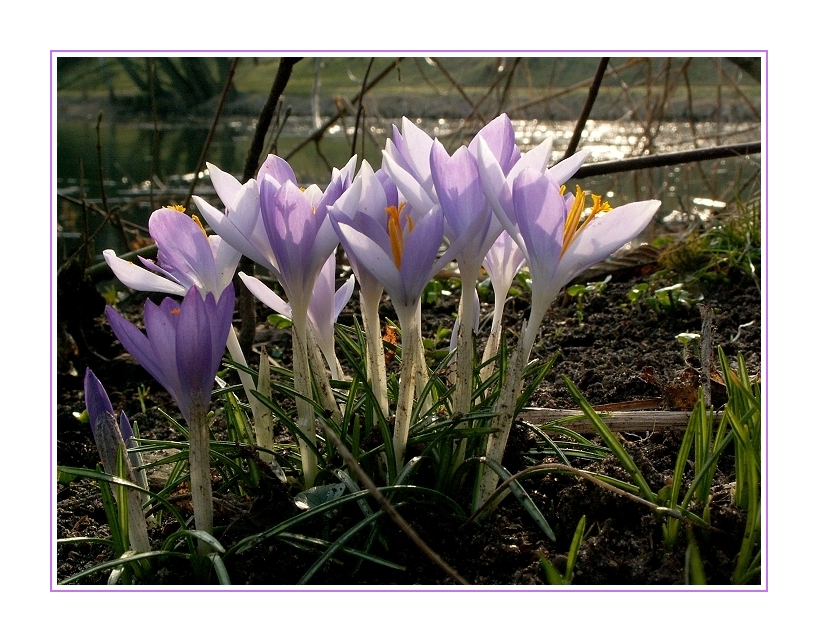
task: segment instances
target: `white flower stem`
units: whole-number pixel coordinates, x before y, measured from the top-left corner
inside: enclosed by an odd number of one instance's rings
[[[393,437],[393,449],[395,457],[397,470],[401,471],[407,443],[414,403],[416,380],[418,372],[418,359],[422,354],[419,344],[420,336],[418,325],[420,306],[418,302],[415,309],[398,311],[403,340],[402,347],[402,359],[399,390],[395,419],[395,425]]]
[[[386,376],[385,361],[379,314],[380,294],[376,297],[371,294],[364,294],[364,290],[360,289],[360,298],[361,312],[366,343],[367,372],[370,386],[384,416],[388,416],[388,404],[386,388]]]
[[[196,529],[212,535],[213,529],[213,506],[210,469],[210,450],[209,433],[207,423],[207,410],[202,397],[200,393],[192,395],[189,422],[188,426],[190,442],[189,453],[190,485],[194,516],[194,522]],[[210,545],[200,540],[198,546],[199,554],[205,555],[212,551]]]
[[[335,398],[320,349],[316,340],[314,332],[310,323],[308,321],[307,326],[307,352],[312,375],[314,376],[316,385],[322,406],[326,411],[330,412],[333,419],[339,425],[343,419],[343,414]]]
[[[475,306],[474,284],[477,278],[477,270],[465,269],[461,265],[461,296],[459,310],[459,327],[457,340],[455,396],[454,401],[454,411],[465,415],[470,411],[472,390],[474,349],[473,345]]]
[[[499,291],[495,288],[495,298],[491,329],[483,354],[481,363],[485,363],[497,355],[502,334],[502,318],[508,287],[504,289]],[[483,382],[493,374],[495,363],[493,360],[491,363],[483,366],[480,375]]]
[[[414,318],[410,331],[413,336],[413,343],[412,347],[413,353],[410,353],[411,360],[415,367],[415,396],[419,398],[429,381],[429,376],[428,367],[425,358],[425,351],[423,346],[422,331],[422,323],[420,302],[418,303],[413,314]],[[424,414],[429,412],[432,407],[432,398],[431,395],[424,398],[421,407]],[[407,331],[403,329],[403,325],[401,323],[403,340],[406,341]],[[404,346],[403,353],[406,359],[406,346]]]
[[[306,335],[307,321],[306,312],[298,315],[293,308],[293,362],[294,386],[296,391],[308,399],[312,399],[312,388]],[[297,424],[299,429],[307,440],[312,444],[316,445],[316,435],[314,409],[311,403],[305,399],[297,396],[296,405],[298,417]],[[317,472],[317,456],[301,437],[298,437],[304,481],[304,488],[310,488],[314,483]]]
[[[252,412],[257,446],[270,449],[274,442],[274,435],[271,414],[265,405],[253,395],[253,391],[257,389],[250,374],[241,370],[237,370]],[[235,328],[231,325],[227,341],[227,349],[232,359],[240,365],[247,367],[247,362],[241,348]],[[271,456],[266,453],[262,453],[262,457],[266,462]],[[259,377],[261,379],[261,369]]]
[[[513,422],[513,417],[516,404],[522,385],[522,369],[528,358],[523,357],[522,345],[518,345],[511,357],[505,377],[503,388],[495,406],[495,416],[492,420],[491,427],[493,431],[487,439],[486,458],[497,463],[501,463]],[[482,505],[496,488],[498,477],[491,469],[484,468],[478,484],[478,491],[474,505],[474,510]]]
[[[254,417],[256,429],[257,445],[262,448],[272,450],[275,445],[272,412],[266,405],[259,403],[262,407],[258,413],[254,412]],[[262,345],[259,363],[257,392],[266,398],[271,398],[271,381],[270,364],[267,353],[266,348]],[[259,455],[264,462],[271,463],[274,459],[272,453],[261,451]]]

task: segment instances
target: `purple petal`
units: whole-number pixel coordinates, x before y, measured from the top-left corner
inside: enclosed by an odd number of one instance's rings
[[[279,186],[288,181],[297,184],[297,178],[289,163],[276,155],[270,154],[264,162],[258,172],[257,177],[258,182],[261,183],[265,176],[271,176]]]
[[[550,279],[557,265],[562,247],[562,237],[564,232],[565,204],[558,190],[548,178],[529,169],[525,169],[515,180],[513,186],[513,199],[520,233],[528,250],[528,259],[533,281]]]
[[[469,151],[476,157],[477,135],[483,138],[497,160],[504,174],[508,173],[521,157],[521,153],[515,142],[515,135],[513,126],[508,116],[504,113],[494,119],[481,129],[469,145]]]
[[[431,153],[431,169],[437,194],[443,214],[457,237],[471,230],[474,221],[479,218],[487,226],[488,220],[485,199],[478,173],[476,160],[465,147],[460,147],[450,158],[442,145],[436,140],[433,145]]]
[[[170,209],[159,209],[152,214],[149,221],[150,236],[155,240],[158,248],[158,263],[166,270],[182,282],[186,281],[195,285],[201,290],[214,291],[218,288],[218,279],[213,254],[206,236],[197,224],[186,214]]]
[[[616,208],[592,220],[567,249],[560,263],[560,273],[565,283],[584,270],[604,259],[635,237],[647,227],[662,202],[657,200],[630,203]]]
[[[87,368],[84,380],[84,386],[85,402],[88,413],[92,434],[96,435],[97,422],[105,415],[110,415],[112,419],[114,415],[113,408],[106,391],[99,380],[94,374],[90,368]]]

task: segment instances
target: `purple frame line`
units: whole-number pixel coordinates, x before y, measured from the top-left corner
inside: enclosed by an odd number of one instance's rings
[[[314,49],[302,50],[280,49],[264,50],[260,49],[244,50],[239,49],[211,50],[200,50],[190,49],[186,50],[168,49],[138,50],[139,49],[111,50],[79,49],[75,50],[51,50],[51,54],[68,53],[196,53],[223,54],[250,53],[270,53],[274,54],[285,53],[334,53],[338,54],[353,53],[379,53],[402,54],[421,53],[425,54],[442,52],[447,53],[534,53],[538,54],[557,53],[565,54],[584,53],[607,53],[611,54],[620,53],[762,53],[767,54],[768,50],[761,49],[731,50],[709,49],[664,49],[648,50],[630,49],[608,50],[583,49],[573,50],[549,50],[507,49],[497,50],[467,49],[460,50],[438,49],[404,50],[382,49],[361,50],[351,49]]]
[[[769,380],[767,373],[769,366],[769,311],[765,304],[764,324],[765,352],[764,401],[766,459],[765,464],[765,585],[756,589],[725,588],[721,589],[649,589],[645,588],[621,589],[513,589],[506,588],[484,589],[241,589],[237,592],[331,593],[342,592],[358,593],[379,592],[393,593],[400,592],[423,593],[476,592],[528,593],[533,592],[602,593],[660,592],[665,593],[752,593],[769,591]],[[50,135],[50,226],[54,228],[54,184],[53,165],[54,143],[53,83],[55,54],[64,53],[228,53],[232,54],[247,53],[428,53],[434,50],[187,50],[50,50],[50,85],[49,127]],[[727,50],[518,50],[508,49],[501,52],[514,53],[565,53],[622,53],[636,51],[643,53],[763,53],[765,65],[765,142],[764,146],[765,192],[764,259],[769,255],[768,217],[769,213],[769,153],[769,49]],[[52,405],[54,400],[53,356],[54,352],[54,255],[54,238],[50,233],[49,246],[49,263],[52,276],[49,289],[50,298],[49,387]],[[52,412],[50,416],[50,447],[49,460],[51,474],[50,495],[50,530],[54,535],[54,455],[53,451],[55,426]],[[127,592],[180,592],[191,593],[234,592],[238,589],[116,589]],[[111,592],[105,589],[55,589],[52,582],[49,592]],[[450,53],[498,53],[498,50],[441,50],[436,51]],[[769,268],[764,260],[765,303],[769,287]],[[54,570],[54,546],[49,550],[50,576]]]

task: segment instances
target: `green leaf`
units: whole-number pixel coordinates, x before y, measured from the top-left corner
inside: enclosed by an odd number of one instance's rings
[[[617,458],[639,488],[644,498],[656,503],[657,498],[631,457],[624,448],[617,438],[584,397],[579,390],[566,376],[562,377],[571,394],[597,432],[611,451]]]
[[[299,493],[295,498],[295,505],[302,510],[310,510],[336,499],[342,495],[346,487],[344,483],[339,483],[313,487]]]
[[[292,321],[291,319],[280,314],[272,314],[267,317],[267,321],[272,328],[281,330],[282,329],[286,329],[292,327]]]

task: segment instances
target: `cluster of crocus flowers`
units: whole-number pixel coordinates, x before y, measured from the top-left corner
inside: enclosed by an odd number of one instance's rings
[[[463,284],[457,325],[455,390],[451,410],[465,414],[470,410],[474,381],[473,339],[480,318],[475,286],[484,267],[495,291],[495,311],[482,363],[490,362],[500,343],[503,305],[512,281],[524,262],[528,265],[532,287],[532,308],[513,361],[498,408],[513,409],[522,374],[546,311],[562,287],[586,268],[603,259],[640,233],[658,210],[658,200],[613,207],[596,196],[565,186],[588,155],[582,151],[549,168],[550,139],[522,154],[510,119],[504,114],[484,126],[469,143],[451,153],[405,118],[383,151],[383,168],[376,171],[364,160],[356,175],[354,158],[343,168],[334,170],[328,187],[299,187],[294,171],[285,160],[270,154],[254,178],[243,184],[213,165],[207,165],[224,212],[194,196],[198,210],[215,234],[207,237],[197,220],[172,210],[160,210],[151,220],[151,232],[160,247],[157,263],[125,264],[108,252],[105,257],[125,284],[186,297],[181,305],[169,301],[145,310],[147,338],[111,311],[108,318],[124,345],[173,395],[187,419],[193,402],[181,389],[193,385],[207,404],[222,346],[171,333],[181,322],[167,315],[185,315],[184,328],[193,331],[191,318],[201,306],[220,320],[234,299],[228,285],[241,253],[269,271],[282,287],[285,299],[275,293],[259,279],[243,273],[239,276],[258,299],[293,321],[293,373],[298,417],[297,424],[304,485],[310,487],[316,480],[318,447],[312,391],[317,390],[326,409],[335,413],[337,407],[319,349],[334,380],[344,376],[334,351],[333,326],[356,284],[360,294],[368,380],[383,414],[390,415],[378,310],[384,290],[389,296],[401,328],[402,359],[392,449],[397,470],[402,467],[416,398],[428,379],[421,337],[421,298],[427,283],[449,262],[456,261]],[[209,358],[200,380],[193,382],[189,365],[181,375],[181,358],[172,365],[155,352],[154,342],[167,349],[184,350],[187,359]],[[499,409],[485,456],[500,461],[512,419]],[[356,277],[335,290],[335,252],[340,243]],[[497,481],[487,474],[480,493],[485,496]],[[484,379],[492,373],[490,364],[476,374]],[[187,303],[194,291],[199,304]],[[211,340],[219,333],[209,326]],[[179,348],[189,341],[195,348]]]

